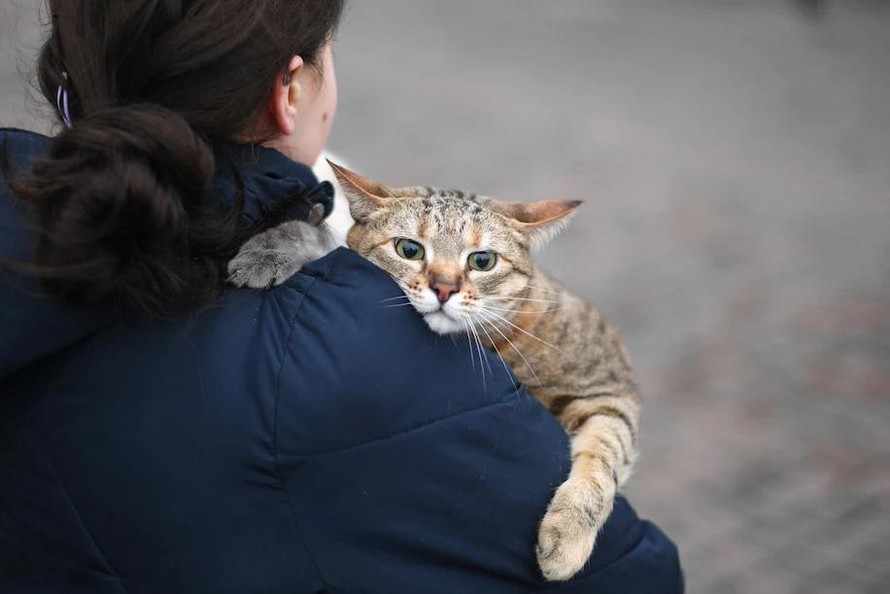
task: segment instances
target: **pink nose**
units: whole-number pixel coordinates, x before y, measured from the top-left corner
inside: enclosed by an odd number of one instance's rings
[[[451,296],[458,292],[460,288],[458,284],[441,279],[435,279],[430,282],[430,287],[436,294],[440,303],[445,304]]]

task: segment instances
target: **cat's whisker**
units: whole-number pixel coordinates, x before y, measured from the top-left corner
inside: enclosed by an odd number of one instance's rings
[[[392,297],[386,298],[379,301],[382,303],[387,302],[399,299],[409,299],[407,295],[403,294]]]
[[[472,345],[469,327],[465,318],[460,321],[463,323],[465,329],[471,362],[471,365],[474,371],[475,369],[475,360]]]
[[[547,303],[560,303],[555,299],[536,299],[533,297],[515,297],[498,297],[499,300],[504,301],[543,301]]]
[[[483,306],[489,309],[505,312],[512,313],[547,313],[557,311],[561,308],[557,307],[547,309],[539,310],[529,309],[531,310],[519,309],[514,309],[502,308],[491,306]]]
[[[503,357],[495,348],[495,352],[501,362],[508,377],[509,377],[514,388],[514,390],[518,390],[518,386]],[[496,343],[495,342],[485,327],[485,321],[483,320],[479,327],[485,334],[492,346]]]
[[[496,313],[488,310],[483,306],[479,311],[488,313],[517,330],[536,340],[560,353],[564,352],[559,348],[531,333]]]
[[[484,368],[488,361],[484,358],[483,353],[483,347],[481,343],[481,340],[473,324],[471,322],[469,326],[476,343],[477,352],[479,356],[480,364],[480,369],[482,373],[483,387],[485,387],[485,375]],[[489,373],[491,374],[490,363],[489,366]]]
[[[382,306],[385,308],[393,308],[409,306],[414,305],[410,302],[405,302],[407,303],[402,303],[390,305]]]
[[[556,300],[542,299],[527,298],[517,297],[499,297],[498,300],[503,301],[522,301],[529,302],[552,303],[560,303]]]
[[[523,361],[539,385],[539,386],[543,386],[543,384],[539,378],[531,365],[524,355],[506,335],[489,319],[485,318],[483,313],[483,319],[487,321],[490,326],[498,333],[519,356]]]

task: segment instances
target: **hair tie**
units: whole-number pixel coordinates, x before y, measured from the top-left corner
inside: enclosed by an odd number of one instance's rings
[[[73,125],[70,113],[69,96],[67,89],[61,84],[57,88],[57,107],[65,126],[70,129]],[[67,71],[62,71],[63,80],[68,81],[69,77]]]

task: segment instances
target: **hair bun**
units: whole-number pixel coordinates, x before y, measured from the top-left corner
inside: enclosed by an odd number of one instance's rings
[[[221,272],[217,261],[203,256],[192,236],[196,232],[189,220],[201,207],[202,196],[213,175],[214,163],[211,148],[180,114],[156,105],[135,105],[97,110],[76,121],[71,129],[63,131],[55,140],[48,157],[38,163],[24,179],[15,181],[15,191],[35,208],[42,232],[37,247],[37,263],[48,288],[72,302],[86,304],[114,304],[153,313],[166,313],[192,304],[183,301],[183,295],[198,303],[216,290]]]

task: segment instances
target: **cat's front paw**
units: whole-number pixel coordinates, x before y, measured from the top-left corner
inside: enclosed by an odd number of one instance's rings
[[[305,265],[323,256],[337,247],[337,241],[326,228],[301,221],[293,221],[259,234],[247,241],[236,256],[228,263],[228,282],[236,286],[257,289],[264,289],[279,285],[298,272]]]
[[[228,265],[228,282],[234,286],[256,289],[266,289],[280,284],[295,274],[306,262],[296,259],[293,252],[257,249],[240,252]]]
[[[538,535],[537,556],[539,566],[545,578],[551,581],[564,581],[569,579],[580,571],[587,562],[593,550],[597,533],[602,527],[611,511],[614,495],[598,488],[589,481],[575,478],[570,478],[558,488],[539,527]]]

